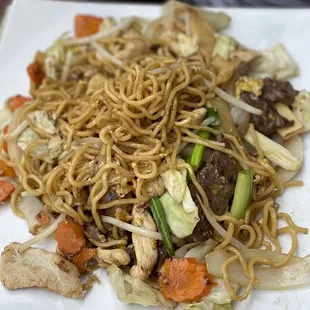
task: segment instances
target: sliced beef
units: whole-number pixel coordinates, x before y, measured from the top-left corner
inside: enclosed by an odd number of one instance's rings
[[[258,98],[255,94],[248,92],[241,92],[241,99],[252,106],[262,110],[264,114],[260,115],[251,115],[251,121],[256,129],[265,135],[269,136],[275,133],[278,128],[283,128],[292,126],[294,123],[294,121],[290,121],[279,114],[275,106],[276,103],[279,102],[283,103],[291,107],[298,92],[294,90],[292,86],[289,82],[285,81],[274,80],[269,78],[265,78],[263,84],[262,93]]]
[[[292,126],[294,123],[294,121],[290,121],[280,115],[275,107],[273,103],[268,103],[261,97],[263,96],[257,97],[254,93],[248,92],[241,92],[241,99],[252,106],[262,110],[263,111],[262,115],[257,115],[251,114],[251,121],[254,125],[255,129],[267,136],[274,134],[278,128],[282,128]]]
[[[278,102],[280,102],[287,105],[291,107],[298,92],[294,90],[290,82],[286,81],[274,80],[269,78],[265,78],[264,81],[261,98],[270,104],[274,104]]]
[[[220,152],[214,151],[211,157],[199,171],[196,176],[198,181],[204,190],[208,198],[210,207],[216,215],[223,215],[229,208],[229,204],[233,196],[238,173],[241,169],[241,168],[238,162],[230,156]],[[193,184],[190,184],[189,189],[190,187],[191,194],[196,204],[199,208],[199,214],[200,220],[194,230],[192,235],[188,238],[190,242],[204,241],[210,237],[212,228],[204,214],[197,199],[197,190]]]

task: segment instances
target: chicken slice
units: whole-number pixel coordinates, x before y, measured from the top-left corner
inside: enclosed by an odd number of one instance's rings
[[[135,253],[137,260],[137,265],[133,266],[130,272],[131,276],[139,278],[144,281],[148,278],[156,263],[158,257],[156,240],[132,233],[132,240],[134,247]],[[133,221],[132,219],[132,224],[136,226],[145,228],[153,231],[157,231],[157,227],[152,217],[149,212],[143,209],[139,209],[135,205],[132,211]]]
[[[78,270],[75,265],[55,253],[51,253],[41,249],[33,248],[26,249],[21,255],[18,251],[20,243],[12,243],[7,246],[1,254],[1,268],[0,279],[5,288],[12,290],[31,287],[38,287],[52,291],[66,297],[75,298],[83,298],[83,291],[82,284],[79,278],[80,275]]]

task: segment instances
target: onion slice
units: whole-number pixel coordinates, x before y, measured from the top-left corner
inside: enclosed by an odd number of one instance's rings
[[[293,257],[290,264],[279,268],[259,267],[255,267],[255,276],[259,279],[259,283],[254,284],[256,289],[267,290],[278,290],[302,287],[310,284],[310,255],[303,258]],[[232,254],[224,250],[219,250],[211,253],[206,256],[206,262],[209,272],[214,275],[219,277],[223,277],[222,270],[222,265]],[[249,279],[245,276],[242,266],[237,262],[232,262],[227,269],[230,281],[235,282],[243,286],[248,285]],[[248,259],[258,257],[269,259],[275,262],[281,262],[286,256],[286,254],[271,252],[272,251],[256,250],[246,250],[245,253],[242,249],[241,253]]]

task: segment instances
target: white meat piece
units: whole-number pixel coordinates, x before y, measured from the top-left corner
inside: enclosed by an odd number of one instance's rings
[[[132,236],[132,240],[134,247],[135,253],[137,260],[137,267],[133,266],[130,274],[135,277],[139,277],[142,281],[146,280],[149,276],[153,268],[157,261],[158,256],[156,240],[149,238],[133,233]],[[157,227],[152,217],[148,211],[138,208],[134,205],[132,212],[132,218],[133,216],[132,224],[136,226],[145,228],[153,231],[157,231]]]
[[[21,255],[18,251],[20,243],[12,243],[6,247],[1,254],[1,271],[0,278],[5,288],[12,290],[33,287],[39,287],[56,293],[66,297],[75,298],[83,298],[83,291],[82,284],[79,278],[80,275],[78,270],[75,265],[55,253],[51,253],[41,249],[33,248],[26,249]]]
[[[130,261],[130,257],[128,253],[125,250],[121,249],[113,249],[109,250],[98,248],[97,251],[97,259],[99,266],[106,268],[111,265],[114,264],[119,267],[119,266],[123,266],[128,265]]]

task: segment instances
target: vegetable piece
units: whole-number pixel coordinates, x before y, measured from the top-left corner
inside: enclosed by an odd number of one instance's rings
[[[259,132],[255,131],[261,148],[264,154],[270,161],[279,166],[287,170],[293,170],[295,171],[300,169],[301,165],[301,161],[296,158],[292,153],[279,144],[270,139]],[[254,146],[255,144],[252,136],[249,130],[244,137],[247,142]]]
[[[82,37],[88,36],[98,32],[101,22],[102,24],[103,19],[94,16],[86,15],[76,15],[74,19],[74,29],[75,37],[79,38]]]
[[[231,18],[226,13],[222,12],[215,12],[191,6],[185,3],[177,1],[167,1],[162,7],[162,16],[167,19],[173,18],[177,13],[190,12],[194,12],[207,22],[217,31],[223,30],[229,26]]]
[[[279,44],[268,49],[263,52],[262,56],[258,58],[252,62],[249,70],[250,76],[258,78],[263,78],[268,77],[273,78],[277,80],[285,80],[299,75],[299,71],[298,67],[286,49],[283,44]]]
[[[151,210],[156,223],[163,238],[163,241],[167,250],[168,255],[171,257],[175,254],[173,245],[172,241],[169,227],[167,223],[165,212],[161,203],[158,197],[153,197],[151,200]]]
[[[306,286],[310,284],[310,255],[307,256],[292,263],[291,264],[276,268],[260,267],[255,266],[254,270],[256,278],[260,281],[255,283],[254,288],[265,290],[276,290],[291,289]],[[232,255],[225,250],[221,250],[217,251],[214,251],[206,256],[206,261],[209,272],[218,277],[223,277],[221,265]],[[243,286],[248,285],[249,280],[245,275],[242,267],[239,262],[232,262],[229,266],[227,270],[230,281],[237,283]],[[259,250],[247,250],[245,251],[261,251],[252,253],[250,257],[247,255],[246,260],[256,257],[258,252],[260,258],[270,259],[276,262],[280,262],[286,257],[285,254]],[[259,252],[267,252],[267,254],[261,253]],[[241,253],[244,257],[242,249]]]
[[[304,127],[302,123],[299,121],[295,115],[288,106],[280,102],[275,105],[277,110],[280,115],[290,121],[294,121],[294,123],[292,126],[284,128],[279,128],[277,129],[277,133],[285,140],[287,140],[296,135],[304,131]]]
[[[232,107],[230,111],[231,116],[239,135],[242,138],[248,130],[250,121],[250,113],[247,112],[241,109],[236,107]]]
[[[217,284],[212,290],[209,295],[206,296],[201,300],[215,303],[216,304],[223,305],[228,304],[232,302],[232,299],[225,285],[225,284],[224,280],[220,278],[214,277],[214,280]],[[231,284],[235,291],[239,290],[240,285],[236,283],[232,282]]]
[[[200,166],[204,154],[205,148],[206,147],[200,144],[196,144],[193,151],[191,158],[190,164],[193,168],[194,171],[197,171]],[[216,109],[212,108],[208,108],[207,113],[207,119],[215,118],[214,119],[214,121],[208,124],[212,127],[213,126],[219,126],[221,122],[218,111]],[[207,139],[211,138],[210,137],[210,133],[208,132],[202,131],[198,134],[200,138]]]
[[[291,152],[293,156],[294,156],[302,163],[303,163],[304,157],[304,147],[302,138],[299,136],[294,136],[288,140],[285,141],[283,145],[287,150]],[[298,170],[293,171],[289,171],[282,168],[281,168],[277,171],[277,175],[280,182],[286,182],[292,179],[298,172]]]
[[[239,171],[235,189],[233,201],[231,209],[231,213],[235,218],[240,219],[244,219],[246,211],[252,198],[252,187],[253,179],[252,174],[250,170],[244,170],[240,172]]]
[[[176,202],[169,194],[167,191],[160,199],[160,201],[164,209],[166,216],[167,221],[170,228],[174,235],[179,238],[183,238],[191,235],[199,219],[197,206],[194,212],[187,213],[184,209],[181,203]]]
[[[29,76],[32,82],[33,81],[37,87],[38,86],[42,83],[42,82],[45,77],[45,74],[43,66],[40,62],[36,61],[27,66],[27,71]]]
[[[170,169],[160,174],[164,182],[165,187],[171,196],[176,202],[181,203],[183,199],[186,187],[186,179],[185,177],[185,181],[181,172],[175,169]]]
[[[122,302],[126,304],[140,304],[144,306],[155,306],[159,305],[159,301],[157,295],[153,289],[144,282],[138,278],[134,278],[124,272],[114,264],[107,269],[107,274],[109,278],[114,291],[118,299]]]
[[[206,147],[200,144],[196,144],[193,151],[190,162],[190,164],[193,168],[194,171],[197,171],[199,168],[201,164],[202,159],[204,154],[205,148]],[[208,140],[210,137],[210,132],[201,131],[198,135],[203,139]]]
[[[58,247],[61,252],[68,254],[76,254],[82,250],[85,246],[86,242],[84,235],[84,230],[83,226],[71,220],[68,221],[59,223],[59,224],[56,231],[56,239],[58,243]]]
[[[207,295],[210,293],[211,289],[214,284],[212,275],[208,274],[205,264],[199,264],[194,258],[175,258],[171,259],[167,259],[161,269],[159,277],[159,281],[160,289],[164,297],[169,300],[173,300],[177,302],[183,302],[200,301],[202,297]]]
[[[95,249],[83,248],[80,253],[78,253],[76,257],[73,259],[72,263],[78,268],[79,272],[83,273],[84,272],[86,271],[87,263],[87,262],[95,256],[96,252],[96,250]]]
[[[182,304],[182,310],[233,310],[233,306],[231,303],[225,304],[219,304],[208,301],[204,301],[202,302],[190,304]]]
[[[214,239],[208,239],[208,240],[194,247],[187,252],[184,256],[186,258],[195,258],[198,263],[204,264],[205,262],[205,256],[211,252],[214,248],[214,247],[218,245],[218,241],[217,243]]]
[[[295,100],[293,104],[293,111],[299,120],[304,126],[305,127],[305,131],[309,131],[310,129],[310,94],[307,90],[303,90],[299,92],[299,93],[295,98]]]
[[[212,105],[218,112],[221,120],[221,124],[219,129],[223,132],[234,135],[234,136],[238,136],[238,133],[232,118],[232,116],[228,107],[227,103],[222,99],[218,97],[215,98],[210,101]],[[245,111],[242,109],[241,109],[241,110]]]
[[[0,202],[2,202],[6,200],[14,190],[15,188],[10,182],[6,181],[0,181]]]
[[[21,107],[24,103],[33,100],[29,97],[25,97],[20,95],[17,95],[13,97],[11,101],[10,99],[9,105],[9,109],[13,112],[17,109]]]
[[[8,152],[8,147],[7,142],[4,142],[2,146],[2,149],[6,152]],[[3,133],[4,135],[8,133],[8,128],[9,128],[7,124],[3,129]]]
[[[7,124],[9,124],[11,120],[12,114],[12,113],[8,106],[7,108],[6,106],[1,109],[0,110],[0,128],[1,128]]]
[[[182,246],[178,249],[177,249],[175,253],[175,257],[179,258],[183,258],[189,250],[190,250],[195,247],[199,245],[199,242],[195,242],[193,243],[189,243]]]
[[[212,53],[212,57],[214,57],[217,55],[224,59],[224,60],[228,60],[230,52],[235,50],[237,48],[238,44],[238,42],[233,38],[229,36],[225,35],[219,35],[217,38],[215,46]]]

